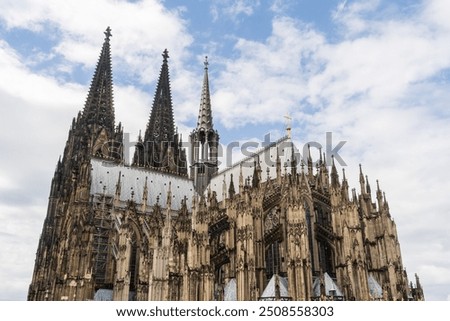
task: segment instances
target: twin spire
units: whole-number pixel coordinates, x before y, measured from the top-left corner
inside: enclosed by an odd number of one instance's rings
[[[153,103],[149,121],[147,127],[144,138],[144,142],[153,142],[158,145],[162,142],[168,142],[172,140],[175,133],[174,130],[174,121],[172,101],[170,85],[170,81],[168,65],[168,60],[169,56],[166,48],[162,54],[163,58],[163,62],[161,68]]]
[[[105,38],[97,65],[93,77],[83,111],[82,116],[84,123],[90,127],[96,125],[105,129],[112,137],[113,135],[115,123],[114,114],[113,93],[112,69],[110,47],[110,37],[112,36],[110,27],[108,27],[105,32]]]
[[[176,174],[183,175],[187,175],[187,168],[185,152],[181,145],[181,137],[175,130],[168,64],[169,55],[166,48],[162,54],[163,62],[161,68],[150,116],[144,136],[144,140],[139,136],[132,165],[143,167],[148,167],[156,169],[169,171]]]
[[[181,145],[181,137],[175,130],[168,61],[169,57],[168,49],[165,49],[162,55],[163,59],[148,123],[143,137],[139,136],[133,161],[133,165],[170,171],[182,175],[187,175],[186,154]],[[106,129],[108,139],[116,140],[113,98],[113,88],[110,39],[112,35],[109,26],[104,33],[105,37],[100,55],[90,87],[81,119],[92,134],[98,135],[100,129]],[[209,150],[217,150],[218,136],[213,128],[208,73],[208,60],[205,56],[204,69],[204,74],[199,112],[196,130],[203,132],[202,142],[207,141],[209,146],[204,152],[204,157],[211,161],[207,155],[214,153]],[[216,167],[215,160],[209,166]]]

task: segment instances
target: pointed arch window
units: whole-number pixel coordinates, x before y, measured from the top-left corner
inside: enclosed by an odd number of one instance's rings
[[[268,280],[271,279],[274,274],[278,274],[280,272],[281,264],[280,254],[279,247],[280,245],[278,241],[276,241],[272,243],[266,248],[266,276]]]
[[[129,289],[130,293],[129,297],[131,301],[135,301],[135,295],[137,288],[139,277],[139,250],[138,252],[139,246],[137,240],[136,234],[132,232],[130,243],[130,247],[129,270],[128,268],[129,276],[129,283],[130,281]]]

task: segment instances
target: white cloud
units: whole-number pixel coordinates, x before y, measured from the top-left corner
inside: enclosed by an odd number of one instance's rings
[[[314,61],[310,54],[323,42],[323,37],[307,26],[296,23],[292,18],[274,18],[273,25],[273,33],[264,44],[239,38],[235,48],[240,54],[240,58],[226,61],[226,69],[215,82],[217,89],[214,94],[215,113],[224,125],[228,127],[239,127],[247,123],[275,122],[283,120],[283,115],[298,108],[301,100],[306,97],[306,92],[302,88],[306,86],[305,78],[314,68],[313,64],[308,66],[303,64],[303,60]],[[244,115],[253,115],[248,118]],[[272,110],[277,110],[276,114]]]
[[[445,0],[432,0],[426,2],[426,6],[425,6],[423,15],[425,19],[432,23],[437,30],[445,29],[446,31],[450,30],[450,22],[448,18],[448,13],[450,10],[450,3]]]
[[[210,7],[210,12],[213,18],[213,21],[217,21],[222,15],[234,21],[237,21],[240,15],[251,16],[254,12],[255,8],[260,6],[260,0],[255,1],[251,0],[234,0],[230,1],[226,0],[215,0]]]
[[[243,14],[249,16],[253,14],[254,10],[254,8],[260,5],[259,1],[245,0],[235,0],[235,1],[231,3],[232,4],[225,8],[225,12],[229,15],[232,16],[236,16],[240,14]]]
[[[273,0],[271,7],[270,5],[270,10],[271,10],[275,13],[281,15],[285,14],[289,9],[292,4],[295,3],[296,0]]]
[[[450,283],[450,279],[449,272],[450,274],[450,269],[438,266],[430,265],[422,265],[420,266],[419,267],[419,271],[418,271],[420,275],[422,280],[425,279],[429,282],[433,284],[446,284]]]
[[[61,37],[58,44],[54,49],[55,53],[62,55],[68,61],[75,64],[80,63],[90,67],[95,65],[102,39],[98,34],[108,26],[112,27],[113,33],[112,52],[118,66],[126,65],[128,70],[136,73],[145,84],[152,81],[160,66],[157,58],[165,48],[169,48],[175,62],[183,59],[185,54],[185,48],[191,44],[192,38],[186,31],[185,23],[180,17],[180,12],[167,10],[158,0],[146,0],[133,3],[122,1],[109,1],[105,0],[93,1],[35,1],[19,0],[6,2],[2,7],[0,17],[5,23],[8,28],[23,28],[45,33],[52,32]],[[177,64],[173,63],[174,70]]]
[[[0,105],[4,116],[0,118],[2,155],[0,158],[2,166],[2,178],[8,182],[14,182],[17,188],[16,193],[28,194],[26,189],[32,189],[31,182],[51,174],[58,155],[66,139],[66,134],[72,118],[82,106],[86,92],[82,86],[72,83],[60,84],[55,79],[35,74],[28,69],[21,61],[21,57],[14,52],[3,40],[0,44],[0,92]],[[44,196],[47,192],[39,191],[39,196]]]
[[[335,20],[339,19],[341,14],[346,7],[348,1],[347,0],[343,0],[345,1],[341,1],[337,6],[336,9],[333,14],[332,16]]]
[[[34,256],[38,242],[46,209],[46,206],[27,206],[19,207],[14,204],[10,206],[0,205],[0,218],[3,223],[0,232],[0,241],[3,247],[0,256],[0,260],[2,267],[0,270],[0,281],[2,282],[4,290],[0,295],[0,300],[24,300],[32,275],[32,268],[34,264]],[[25,211],[28,219],[22,219]]]
[[[63,85],[59,83],[54,79],[32,73],[22,62],[23,58],[18,55],[5,41],[0,40],[0,67],[2,71],[0,75],[0,88],[11,96],[19,98],[31,103],[38,105],[42,108],[64,108],[59,101],[55,100],[51,95],[43,95],[44,92],[58,92],[67,98],[66,107],[74,101],[79,100],[82,87],[77,84],[68,83]]]

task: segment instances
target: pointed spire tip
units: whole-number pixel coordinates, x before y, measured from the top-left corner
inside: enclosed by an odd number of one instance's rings
[[[104,31],[105,36],[105,40],[108,41],[109,41],[111,36],[112,36],[111,30],[112,29],[108,26],[105,32]]]
[[[163,62],[167,63],[169,57],[167,47],[163,52],[162,57],[163,55]]]

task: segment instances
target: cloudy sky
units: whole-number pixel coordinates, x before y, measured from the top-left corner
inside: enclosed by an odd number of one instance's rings
[[[216,0],[212,1],[150,0],[135,1],[117,0],[0,0],[0,197],[0,268],[1,300],[24,300],[30,283],[37,245],[46,211],[50,183],[57,160],[63,150],[71,120],[83,106],[107,27],[111,26],[116,120],[121,120],[132,142],[146,125],[164,49],[168,48],[175,118],[179,130],[186,135],[195,125],[200,97],[204,56],[208,55],[214,120],[223,144],[247,140],[261,141],[268,132],[276,139],[284,133],[285,115],[292,116],[293,138],[300,148],[309,141],[326,145],[326,132],[332,132],[332,148],[342,141],[346,142],[340,151],[351,186],[358,187],[358,166],[360,162],[374,190],[377,178],[386,195],[398,229],[404,264],[411,280],[418,272],[428,300],[450,300],[450,175],[448,168],[450,157],[450,2],[445,0],[320,0]]]

